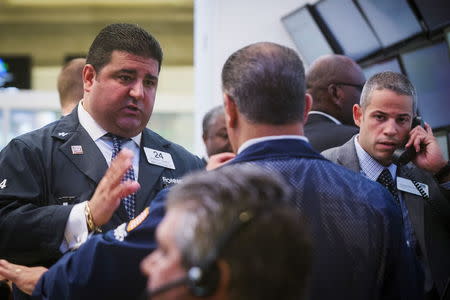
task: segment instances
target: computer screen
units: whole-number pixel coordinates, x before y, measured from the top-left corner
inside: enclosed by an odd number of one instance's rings
[[[388,47],[422,32],[422,29],[410,6],[409,5],[406,0],[357,0],[361,8],[378,37],[383,47]]]
[[[323,0],[314,5],[318,13],[321,18],[342,49],[344,54],[356,60],[361,59],[381,49],[381,45],[368,24],[354,3],[350,0]]]
[[[367,79],[368,79],[372,76],[378,73],[386,71],[391,71],[399,73],[402,73],[401,67],[399,62],[397,58],[393,58],[391,59],[382,61],[374,64],[367,67],[363,68],[363,72],[366,78]]]
[[[282,18],[283,25],[290,35],[304,61],[309,65],[317,58],[322,55],[334,53],[332,47],[329,45],[327,40],[312,16],[308,6],[303,6]]]
[[[424,22],[431,31],[438,29],[450,24],[450,0],[413,0],[423,18]]]
[[[450,92],[450,64],[449,51],[447,43],[443,41],[442,42],[423,48],[418,49],[401,55],[403,66],[407,75],[417,90],[419,111],[424,120],[430,124],[433,129],[443,127],[450,126],[450,119],[449,115],[450,109],[450,102],[449,98]]]
[[[0,87],[15,87],[21,89],[31,89],[31,58],[27,56],[4,56],[0,55]]]

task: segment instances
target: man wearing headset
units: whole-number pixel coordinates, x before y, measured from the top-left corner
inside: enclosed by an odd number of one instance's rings
[[[296,300],[303,299],[306,279],[310,268],[310,245],[298,215],[289,203],[289,187],[276,176],[256,167],[242,166],[235,166],[228,168],[223,168],[209,173],[203,172],[188,177],[168,194],[166,215],[158,227],[156,234],[158,248],[141,263],[141,270],[148,276],[147,293],[151,299],[197,299],[201,297],[208,299],[235,299],[256,300],[289,299]]]

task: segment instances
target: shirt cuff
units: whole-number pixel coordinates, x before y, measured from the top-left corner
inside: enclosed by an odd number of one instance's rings
[[[87,201],[75,204],[70,213],[66,226],[65,230],[64,239],[60,247],[60,252],[64,253],[69,250],[75,249],[79,247],[88,239],[89,235],[84,212]]]

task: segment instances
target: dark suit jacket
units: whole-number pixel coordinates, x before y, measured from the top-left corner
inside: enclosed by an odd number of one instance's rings
[[[359,132],[359,128],[354,126],[350,126],[341,124],[337,124],[328,118],[322,115],[314,114],[309,114],[307,122],[304,127],[304,135],[308,138],[310,143],[315,150],[319,152],[334,147],[339,146],[343,144],[354,135]]]
[[[442,294],[446,284],[450,279],[450,210],[449,199],[445,197],[443,192],[437,183],[430,174],[417,168],[411,163],[398,168],[397,175],[408,179],[412,179],[427,184],[429,188],[430,201],[426,201],[420,196],[409,193],[403,191],[399,191],[408,209],[409,216],[422,252],[426,261],[429,265],[434,283],[439,293]],[[325,157],[336,163],[359,173],[361,169],[354,144],[354,137],[340,147],[330,149],[322,153]]]
[[[98,183],[107,169],[107,162],[93,140],[79,123],[76,108],[71,114],[42,128],[13,139],[0,153],[0,178],[6,179],[6,187],[0,190],[0,257],[19,264],[48,266],[61,256],[59,248],[63,238],[66,222],[74,204],[90,199]],[[160,190],[189,171],[203,167],[202,161],[180,146],[166,140],[146,128],[142,135],[138,178],[141,188],[136,195],[136,214],[143,210]],[[175,166],[174,170],[155,165],[149,163],[144,152],[144,146],[171,154]],[[108,224],[102,226],[104,230],[112,229],[129,219],[122,204],[117,210]],[[71,146],[81,146],[83,154],[74,154]]]
[[[301,215],[305,217],[312,239],[313,253],[312,274],[310,280],[310,299],[420,299],[420,295],[423,291],[421,277],[417,272],[414,259],[411,252],[407,250],[401,226],[401,212],[393,203],[393,199],[389,192],[377,184],[326,160],[312,149],[309,144],[300,140],[287,139],[283,140],[265,141],[253,145],[245,149],[232,160],[231,164],[254,164],[268,169],[270,173],[278,172],[293,186],[295,193],[293,203]]]

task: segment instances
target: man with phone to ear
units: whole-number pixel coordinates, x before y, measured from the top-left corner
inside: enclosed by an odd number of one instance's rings
[[[402,74],[391,72],[382,72],[371,77],[364,86],[359,104],[353,106],[353,115],[356,125],[360,127],[360,132],[344,145],[321,152],[324,156],[332,161],[362,174],[372,180],[380,182],[392,193],[397,205],[402,211],[407,244],[416,254],[423,267],[425,275],[425,299],[450,299],[450,219],[450,167],[443,155],[429,125],[411,127],[416,114],[417,100],[415,89],[409,80]],[[411,162],[404,165],[398,164],[394,157],[394,151],[402,147],[413,147],[415,154]]]

